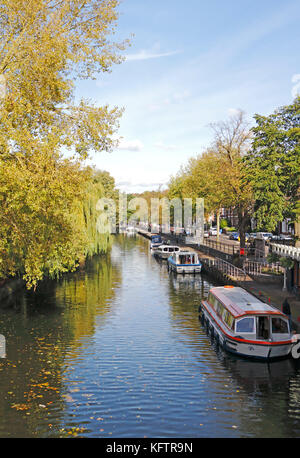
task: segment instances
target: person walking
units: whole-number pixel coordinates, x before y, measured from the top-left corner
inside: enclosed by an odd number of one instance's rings
[[[291,312],[290,305],[287,298],[286,298],[283,303],[282,307],[282,311],[286,316],[287,314],[289,321],[290,329],[291,331],[292,323],[291,316]]]

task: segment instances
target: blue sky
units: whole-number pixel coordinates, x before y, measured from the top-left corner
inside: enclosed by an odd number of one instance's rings
[[[212,133],[208,124],[226,119],[237,109],[243,109],[251,119],[255,113],[268,114],[280,106],[291,103],[300,81],[300,2],[280,0],[173,0],[123,0],[119,8],[120,14],[117,37],[122,39],[134,34],[131,47],[124,52],[128,59],[123,64],[114,66],[110,74],[100,75],[96,81],[81,82],[78,88],[78,95],[92,99],[99,105],[108,104],[125,108],[118,135],[122,138],[119,148],[110,153],[101,152],[92,156],[91,161],[97,168],[108,170],[114,177],[119,188],[126,192],[141,192],[145,190],[157,189],[159,185],[165,185],[168,181],[190,157],[200,153],[212,142]]]

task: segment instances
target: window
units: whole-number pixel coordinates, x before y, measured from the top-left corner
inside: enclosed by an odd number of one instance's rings
[[[236,332],[245,333],[253,333],[254,331],[254,318],[244,318],[236,322]]]
[[[222,319],[223,311],[224,313],[224,308],[222,304],[218,301],[217,308],[217,313]]]
[[[225,314],[224,313],[224,318],[223,318],[225,323],[227,324],[229,328],[233,329],[234,319],[234,318],[227,310]]]
[[[288,329],[288,323],[284,320],[280,318],[272,318],[272,333],[275,334],[285,334],[289,332]]]
[[[268,340],[270,336],[269,323],[269,318],[267,317],[259,316],[261,317],[257,317],[257,338],[259,339]]]
[[[211,304],[214,309],[216,309],[217,304],[217,300],[214,295],[210,293],[208,297],[208,302]]]

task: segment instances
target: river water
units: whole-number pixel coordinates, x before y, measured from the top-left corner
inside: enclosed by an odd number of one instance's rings
[[[198,320],[198,304],[214,283],[204,275],[180,278],[167,273],[166,264],[155,261],[149,250],[149,241],[140,237],[116,237],[110,254],[103,257],[95,257],[84,270],[65,276],[61,281],[43,286],[43,294],[20,294],[12,307],[0,309],[0,333],[6,337],[6,358],[0,360],[0,437],[50,437],[161,438],[236,437],[300,437],[300,365],[292,359],[268,364],[245,360],[229,355],[215,345]]]

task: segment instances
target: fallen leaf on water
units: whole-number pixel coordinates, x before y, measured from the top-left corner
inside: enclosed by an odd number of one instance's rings
[[[26,404],[14,404],[10,407],[17,409],[15,410],[28,410],[29,408],[30,407]]]

